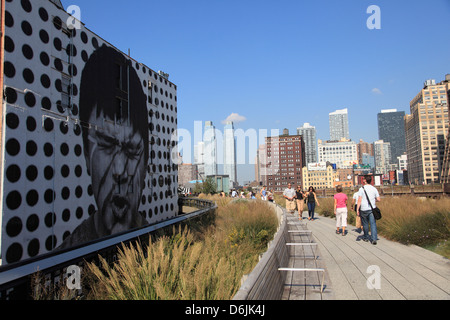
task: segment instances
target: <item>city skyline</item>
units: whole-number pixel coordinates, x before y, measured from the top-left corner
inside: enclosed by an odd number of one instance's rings
[[[174,1],[170,2],[140,3],[140,11],[120,1],[107,2],[81,0],[63,1],[64,6],[75,5],[80,6],[82,22],[126,53],[130,49],[132,58],[157,67],[170,75],[170,79],[178,84],[178,127],[193,132],[195,121],[210,120],[218,124],[230,117],[234,118],[235,129],[280,130],[287,128],[293,132],[306,121],[316,127],[318,139],[327,140],[329,136],[328,114],[337,109],[348,108],[350,137],[354,141],[362,140],[372,142],[378,140],[377,115],[381,110],[394,108],[409,113],[409,104],[427,79],[442,80],[448,72],[450,44],[442,40],[439,30],[446,30],[450,3],[444,0],[436,0],[432,4],[422,1],[364,1],[340,3],[329,1],[323,3],[290,1],[280,4],[272,1],[211,3]],[[379,6],[381,14],[381,29],[369,29],[366,23],[370,15],[366,11],[371,4]],[[439,44],[439,53],[429,60],[431,43]],[[240,181],[253,179],[253,169],[238,169],[238,176],[245,171],[250,172],[250,178],[238,177]],[[152,31],[152,41],[147,43],[140,40],[148,31]],[[130,21],[126,25],[111,23],[123,19]],[[155,12],[165,19],[148,19]],[[416,46],[417,39],[423,39],[423,45]],[[415,50],[409,50],[414,43]]]

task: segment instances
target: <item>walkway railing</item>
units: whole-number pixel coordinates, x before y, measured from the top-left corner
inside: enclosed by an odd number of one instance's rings
[[[111,263],[116,260],[119,247],[121,243],[125,244],[134,242],[160,229],[196,218],[214,211],[217,207],[215,202],[207,200],[191,198],[180,198],[179,205],[200,208],[197,211],[186,214],[180,214],[174,218],[158,223],[90,243],[78,248],[65,250],[43,255],[37,258],[9,265],[0,266],[0,300],[4,300],[8,299],[13,300],[23,300],[31,298],[31,287],[32,275],[39,271],[40,275],[50,282],[56,283],[67,276],[67,268],[71,266],[77,266],[81,267],[86,261],[98,263],[98,255],[102,256],[105,260]]]

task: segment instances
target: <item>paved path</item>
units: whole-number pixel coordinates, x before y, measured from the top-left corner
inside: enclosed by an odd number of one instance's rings
[[[325,268],[325,291],[320,295],[320,276],[308,279],[301,275],[308,282],[302,284],[294,274],[288,275],[288,282],[283,299],[302,299],[377,300],[381,299],[392,300],[424,300],[428,299],[439,300],[450,300],[450,260],[428,250],[415,246],[408,246],[387,240],[380,236],[377,245],[362,241],[354,226],[348,225],[346,236],[336,234],[335,219],[319,216],[313,221],[307,221],[307,212],[303,212],[303,220],[298,220],[298,215],[287,214],[290,229],[307,230],[312,230],[312,241],[318,243],[318,260],[303,259],[308,267]],[[379,285],[379,289],[368,289],[368,281],[374,285]],[[377,283],[375,270],[379,270],[380,277]],[[293,252],[293,263],[298,260]],[[308,241],[305,236],[301,236],[302,241]]]

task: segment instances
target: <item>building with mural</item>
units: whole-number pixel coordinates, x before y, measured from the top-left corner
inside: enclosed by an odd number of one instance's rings
[[[172,159],[177,140],[172,138],[177,126],[177,87],[164,72],[156,72],[149,67],[123,53],[68,14],[59,1],[39,0],[6,1],[4,25],[4,47],[2,53],[4,64],[2,119],[2,142],[1,229],[1,260],[3,265],[22,261],[61,249],[69,249],[172,218],[177,214],[177,166]]]

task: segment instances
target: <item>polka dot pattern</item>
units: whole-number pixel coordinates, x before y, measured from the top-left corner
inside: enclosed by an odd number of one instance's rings
[[[6,1],[5,22],[5,61],[4,65],[6,106],[5,133],[4,188],[1,249],[4,265],[36,257],[54,250],[86,219],[97,210],[84,153],[81,125],[79,119],[79,92],[81,75],[85,64],[94,50],[108,43],[84,27],[69,33],[65,25],[68,15],[48,1],[12,0]],[[175,216],[178,210],[176,194],[177,184],[177,168],[171,160],[172,141],[171,136],[177,128],[177,87],[143,64],[132,60],[131,65],[135,68],[147,100],[149,137],[149,157],[146,166],[145,187],[141,195],[139,211],[149,224],[162,221]]]

